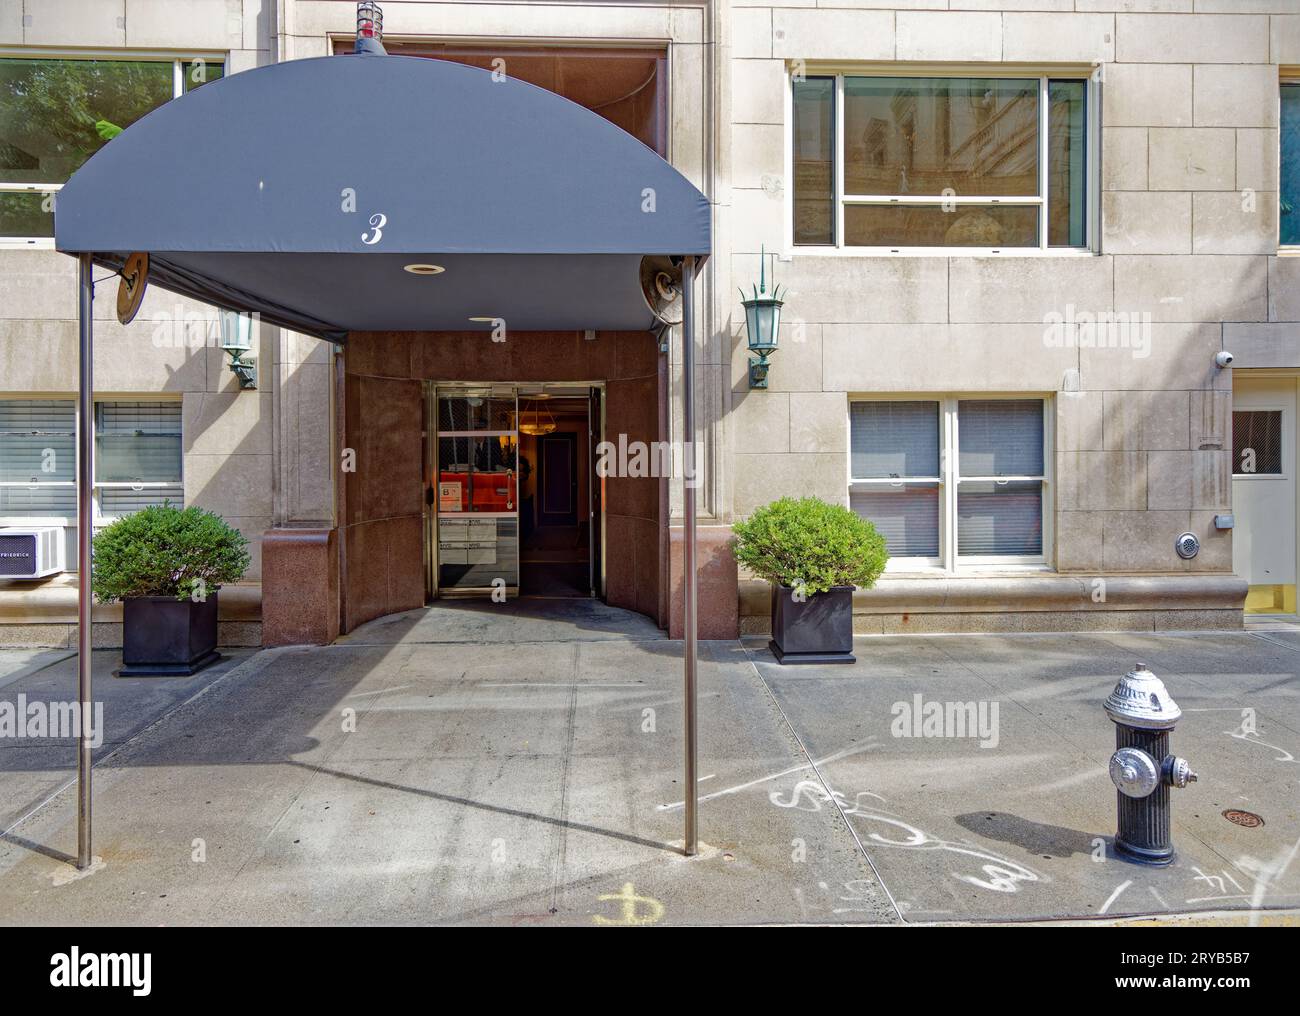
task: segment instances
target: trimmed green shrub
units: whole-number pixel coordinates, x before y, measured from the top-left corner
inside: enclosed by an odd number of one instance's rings
[[[835,586],[853,585],[868,589],[876,582],[888,559],[885,541],[872,524],[845,507],[828,503],[814,497],[795,499],[786,497],[758,509],[747,519],[733,525],[736,560],[764,580],[787,587],[802,586],[808,595],[824,592]]]
[[[179,600],[202,597],[242,577],[251,562],[245,537],[216,514],[196,507],[182,509],[169,504],[148,507],[119,519],[96,534],[93,543],[93,592],[101,602],[145,596],[170,596]]]

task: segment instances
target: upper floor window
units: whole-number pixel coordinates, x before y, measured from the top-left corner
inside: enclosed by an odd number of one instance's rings
[[[224,74],[224,64],[200,59],[151,60],[141,59],[63,59],[0,56],[0,242],[30,241],[53,236],[53,210],[56,192],[82,164],[125,128],[165,102]]]
[[[1300,81],[1284,81],[1281,86],[1280,119],[1280,183],[1279,234],[1280,244],[1285,247],[1300,247]]]
[[[849,405],[850,451],[849,501],[852,509],[872,522],[885,539],[894,567],[923,566],[953,568],[962,565],[1045,564],[1044,520],[1051,515],[1047,510],[1047,438],[1043,399],[1029,399],[952,398],[855,400]]]
[[[601,47],[488,43],[384,40],[389,55],[417,56],[470,65],[551,91],[589,109],[619,127],[667,159],[668,151],[668,51],[657,48],[609,48]],[[351,54],[355,40],[351,36],[334,39],[335,54]]]
[[[815,75],[792,80],[793,137],[792,141],[793,239],[794,244],[888,250],[951,248],[966,250],[1083,249],[1089,246],[1088,140],[1091,132],[1088,79],[1047,77],[987,78]]]

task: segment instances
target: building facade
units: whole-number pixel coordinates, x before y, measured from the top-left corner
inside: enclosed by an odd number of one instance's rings
[[[855,628],[869,632],[1237,627],[1245,612],[1294,615],[1297,553],[1296,458],[1300,301],[1300,0],[984,0],[467,4],[413,1],[384,3],[388,52],[464,63],[546,87],[605,117],[662,155],[710,199],[715,243],[697,288],[702,637],[766,630],[767,586],[737,572],[728,548],[731,521],[780,496],[810,494],[854,508],[886,534],[893,560],[878,586],[855,596]],[[324,641],[367,620],[461,592],[597,596],[680,627],[680,484],[653,467],[656,446],[681,446],[679,345],[652,332],[508,332],[496,343],[490,312],[453,331],[354,333],[340,345],[261,323],[255,330],[256,388],[243,388],[221,347],[218,310],[152,288],[135,322],[119,326],[104,286],[96,308],[96,507],[102,520],[163,499],[216,510],[249,536],[255,556],[245,582],[221,592],[224,643]],[[266,64],[350,52],[356,4],[326,0],[0,0],[0,527],[62,529],[68,570],[48,578],[0,582],[0,643],[62,646],[75,636],[73,413],[76,384],[76,267],[51,241],[58,187],[96,150],[158,105]],[[765,388],[753,386],[741,298],[761,275],[786,301]],[[120,611],[100,606],[95,638],[118,645]],[[420,95],[393,95],[420,131]],[[231,159],[255,158],[230,137]]]

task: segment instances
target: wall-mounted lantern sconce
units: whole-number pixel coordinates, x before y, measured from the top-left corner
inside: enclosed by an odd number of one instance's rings
[[[753,296],[747,299],[742,288],[741,293],[745,316],[748,344],[750,351],[758,354],[757,358],[751,358],[749,366],[749,381],[751,389],[766,389],[769,366],[768,356],[777,350],[781,309],[784,303],[780,298],[780,286],[774,286],[771,296],[767,295],[765,280],[765,248],[760,255],[760,283],[753,288]]]
[[[241,389],[256,389],[257,385],[256,365],[243,357],[252,347],[251,340],[253,316],[232,310],[222,309],[220,313],[220,322],[223,351],[231,356],[230,369],[238,379]]]

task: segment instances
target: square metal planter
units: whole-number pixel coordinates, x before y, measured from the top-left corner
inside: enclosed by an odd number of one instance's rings
[[[826,592],[812,595],[801,601],[795,598],[795,589],[784,586],[773,586],[771,611],[772,639],[768,646],[781,664],[851,664],[856,662],[853,652],[852,605],[853,586],[837,586]]]
[[[215,592],[200,602],[157,596],[130,598],[123,600],[123,666],[115,675],[121,677],[151,676],[189,676],[222,658],[216,651],[217,638],[218,598]]]

